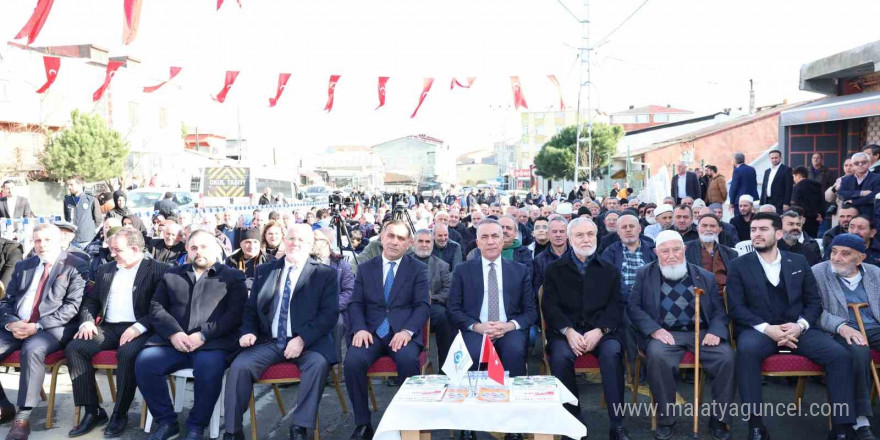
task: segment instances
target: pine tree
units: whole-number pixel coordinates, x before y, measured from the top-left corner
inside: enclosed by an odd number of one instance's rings
[[[104,118],[99,115],[81,113],[74,109],[71,113],[71,124],[51,140],[42,158],[42,162],[50,177],[61,180],[74,176],[81,176],[87,181],[101,181],[122,175],[125,161],[129,151],[128,145],[119,133],[108,126]]]

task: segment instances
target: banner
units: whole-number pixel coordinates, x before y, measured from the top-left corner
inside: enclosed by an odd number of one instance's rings
[[[249,177],[249,168],[245,167],[206,167],[204,173],[204,197],[245,197],[250,194]]]

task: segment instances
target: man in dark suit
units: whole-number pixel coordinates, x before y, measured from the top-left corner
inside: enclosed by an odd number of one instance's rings
[[[597,226],[589,219],[578,218],[572,221],[567,231],[572,250],[549,265],[545,277],[542,305],[546,326],[551,371],[574,395],[578,395],[574,365],[576,357],[589,353],[594,354],[598,358],[610,424],[610,439],[623,440],[630,438],[623,424],[623,414],[620,408],[623,401],[624,383],[623,349],[624,341],[624,303],[621,293],[620,275],[617,267],[596,255]],[[582,414],[578,405],[565,404],[566,409],[579,419]]]
[[[188,417],[185,440],[200,440],[208,423],[220,393],[227,357],[239,348],[238,331],[248,294],[243,273],[219,262],[221,251],[213,233],[197,229],[187,240],[187,250],[191,263],[171,268],[160,281],[151,303],[150,322],[155,332],[136,360],[136,377],[138,386],[157,424],[149,440],[166,440],[179,435],[180,430],[167,387],[167,376],[177,370],[190,368],[194,370],[194,403]]]
[[[315,239],[310,226],[306,224],[294,224],[289,227],[284,240],[286,258],[261,265],[257,270],[252,293],[247,302],[241,326],[239,344],[244,349],[235,359],[229,369],[224,400],[226,410],[224,439],[244,440],[242,417],[248,406],[255,379],[260,377],[267,368],[280,362],[291,362],[299,368],[301,375],[296,407],[293,411],[290,440],[307,440],[306,428],[314,428],[320,400],[330,367],[337,362],[336,351],[332,334],[339,316],[337,275],[334,269],[309,258]]]
[[[869,171],[871,163],[866,153],[855,153],[851,158],[854,174],[845,176],[841,180],[840,187],[837,192],[838,198],[844,201],[850,203],[859,210],[859,214],[871,217],[875,216],[873,212],[875,198],[880,190],[880,175]]]
[[[770,438],[760,416],[755,414],[762,401],[761,366],[763,359],[783,349],[807,357],[825,368],[830,403],[838,407],[855,408],[852,357],[848,350],[834,341],[830,334],[809,328],[819,325],[822,305],[814,275],[803,256],[778,250],[777,243],[783,235],[780,217],[772,213],[757,213],[751,223],[751,238],[755,251],[733,260],[728,267],[728,300],[737,340],[736,372],[740,395],[747,408],[744,413],[749,415],[749,440]],[[845,431],[855,423],[854,411],[831,414],[836,439],[847,439]]]
[[[749,195],[753,200],[758,198],[756,172],[754,168],[744,163],[746,158],[743,153],[738,152],[734,154],[734,168],[730,185],[729,194],[730,203],[733,207],[735,215],[739,214],[739,202],[742,195]],[[744,240],[746,236],[741,235],[739,240]]]
[[[75,406],[85,406],[85,416],[75,428],[68,433],[68,437],[77,437],[89,433],[96,427],[108,422],[108,415],[99,405],[92,358],[101,350],[117,350],[118,367],[117,372],[119,393],[108,425],[104,433],[107,438],[119,437],[126,428],[128,411],[135,394],[136,388],[134,362],[150,335],[151,326],[149,312],[154,290],[170,266],[144,257],[144,242],[142,233],[130,227],[125,227],[116,232],[110,239],[110,250],[115,260],[102,266],[97,273],[95,284],[84,297],[79,315],[80,319],[79,331],[65,349],[72,383]]]
[[[15,241],[0,237],[0,291],[5,291],[13,275],[16,263],[22,260],[23,256],[23,249],[21,244]]]
[[[863,147],[863,152],[868,155],[869,161],[869,168],[872,173],[876,174],[880,174],[880,145],[871,144]]]
[[[18,391],[18,414],[0,386],[0,423],[14,422],[6,438],[13,440],[26,440],[30,433],[29,419],[31,411],[39,402],[46,370],[44,362],[46,355],[61,350],[77,331],[77,314],[85,289],[87,267],[61,250],[60,232],[56,226],[49,224],[40,224],[34,228],[33,241],[36,256],[18,262],[4,297],[0,305],[0,317],[3,327],[0,331],[0,360],[4,359],[17,350],[21,350],[21,372]]]
[[[774,150],[769,153],[769,159],[772,166],[764,172],[760,201],[760,205],[769,204],[775,206],[778,215],[789,208],[792,197],[793,179],[791,169],[782,163],[782,154],[779,150]]]
[[[722,292],[726,284],[727,268],[730,262],[739,256],[737,251],[720,243],[719,238],[723,232],[719,218],[713,214],[705,214],[699,219],[698,227],[699,239],[691,241],[685,244],[685,258],[689,264],[695,265],[713,274],[718,288],[718,293]]]
[[[793,168],[792,172],[794,184],[792,195],[791,206],[795,206],[800,207],[803,211],[803,230],[812,237],[817,237],[821,215],[825,214],[825,209],[824,191],[821,186],[821,183],[809,178],[809,172],[806,167],[801,166]]]
[[[6,180],[0,188],[0,218],[28,218],[33,216],[28,199],[20,196],[16,196],[15,191],[15,181],[11,180]]]
[[[526,375],[526,359],[529,328],[538,321],[536,299],[531,282],[529,268],[522,264],[500,257],[505,239],[502,224],[495,220],[486,219],[477,228],[477,241],[480,257],[469,260],[454,269],[448,307],[448,314],[454,330],[460,330],[472,359],[479,360],[483,341],[483,335],[487,335],[492,341],[503,364],[512,377]],[[476,435],[471,431],[462,431],[461,437],[472,440]],[[522,439],[521,434],[506,434],[505,439]]]
[[[698,179],[696,174],[687,170],[687,166],[685,162],[679,162],[677,166],[677,174],[672,177],[671,188],[671,193],[676,205],[680,204],[682,199],[689,196],[693,199],[698,199],[702,196]]]
[[[670,410],[676,395],[675,373],[685,351],[694,351],[696,287],[706,292],[701,301],[701,316],[699,332],[702,336],[700,346],[701,363],[710,377],[713,399],[713,413],[709,424],[714,439],[729,439],[730,412],[717,409],[730,407],[734,396],[734,354],[729,342],[728,318],[713,275],[698,266],[686,262],[685,245],[680,236],[673,231],[664,231],[657,235],[655,251],[659,259],[640,268],[627,305],[630,318],[642,336],[648,340],[645,348],[649,386],[659,409],[658,429],[654,433],[655,439],[664,440],[672,438],[675,419]]]
[[[381,235],[382,255],[360,264],[349,309],[350,330],[353,335],[352,344],[348,349],[344,365],[344,377],[353,409],[356,428],[351,436],[351,440],[371,440],[373,433],[367,390],[367,370],[380,356],[387,355],[393,359],[399,376],[402,380],[419,373],[419,354],[423,347],[423,330],[430,314],[429,284],[427,267],[406,253],[412,243],[412,236],[407,224],[399,220],[388,222]]]
[[[451,274],[450,267],[444,260],[433,254],[435,247],[436,235],[432,238],[431,232],[425,229],[416,231],[413,255],[421,262],[428,266],[428,277],[430,285],[430,319],[431,329],[435,334],[437,345],[439,366],[444,363],[454,336],[447,312],[447,307],[451,281]],[[440,224],[435,226],[435,233],[437,228],[444,226]]]
[[[173,200],[174,194],[170,191],[165,193],[163,199],[157,201],[154,205],[154,210],[160,212],[158,213],[166,218],[172,215],[176,215],[178,211],[178,205]]]

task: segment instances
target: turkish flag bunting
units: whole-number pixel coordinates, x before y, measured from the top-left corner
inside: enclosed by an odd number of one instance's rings
[[[170,75],[169,79],[158,84],[154,86],[144,87],[143,92],[146,93],[151,93],[157,90],[170,81],[183,69],[180,67],[175,67],[171,66],[170,69]]]
[[[18,39],[27,36],[27,45],[30,45],[36,39],[48,16],[54,2],[54,0],[38,0],[37,4],[32,15],[20,31],[16,34],[15,39]]]
[[[218,11],[221,7],[224,1],[225,0],[217,0],[217,9]],[[240,8],[242,5],[241,0],[237,0],[237,2]]]
[[[324,110],[328,112],[332,110],[334,102],[335,92],[336,85],[341,75],[331,75],[329,82],[328,89],[328,100],[325,106]]]
[[[225,101],[227,93],[231,88],[237,77],[239,73],[238,71],[227,71],[226,74],[224,87],[213,99],[218,102],[222,103]]]
[[[463,84],[456,79],[458,78],[453,77],[451,81],[450,88],[450,90],[454,89],[456,85],[457,86],[463,88],[470,88],[473,84],[476,78],[474,77],[467,77],[467,81],[466,85]]]
[[[58,74],[58,71],[60,67],[60,57],[44,56],[44,61],[45,69],[47,80],[45,84],[35,92],[41,94],[48,90],[48,89],[54,82]]]
[[[142,4],[143,0],[124,0],[124,8],[125,16],[123,24],[123,44],[126,45],[131,43],[135,39],[137,34]]]
[[[560,111],[564,111],[565,107],[563,99],[563,95],[562,90],[560,84],[555,76],[556,75],[548,75],[548,79],[556,86],[558,94],[559,94],[560,106]]]
[[[483,343],[480,356],[480,363],[487,363],[487,367],[488,377],[493,380],[502,385],[504,385],[504,368],[490,338],[484,334],[483,337]]]
[[[100,100],[106,90],[109,86],[112,79],[115,76],[116,72],[124,63],[119,61],[109,61],[107,67],[104,81],[102,85],[93,93],[93,101],[96,102]]]
[[[522,89],[519,77],[513,76],[511,78],[511,85],[514,96],[514,104],[516,109],[523,108],[528,109],[527,105]]]
[[[419,102],[417,106],[411,116],[411,118],[414,118],[427,96],[429,91],[431,88],[435,78],[425,78],[423,84],[423,90],[420,96]]]
[[[291,74],[287,73],[280,73],[279,76],[277,90],[275,98],[269,98],[269,106],[272,107],[276,106],[277,103],[286,86]]]
[[[386,91],[386,84],[390,77],[378,77],[378,92],[379,104],[376,109],[377,109],[385,105]]]

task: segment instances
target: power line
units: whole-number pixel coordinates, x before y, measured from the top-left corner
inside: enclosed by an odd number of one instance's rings
[[[557,0],[557,1],[574,19],[580,23],[582,20],[575,14],[564,4],[562,0]]]
[[[599,40],[595,47],[601,46],[605,41],[609,38],[624,25],[641,9],[650,1],[646,0],[641,4],[622,22],[616,27],[608,34],[606,36]]]

